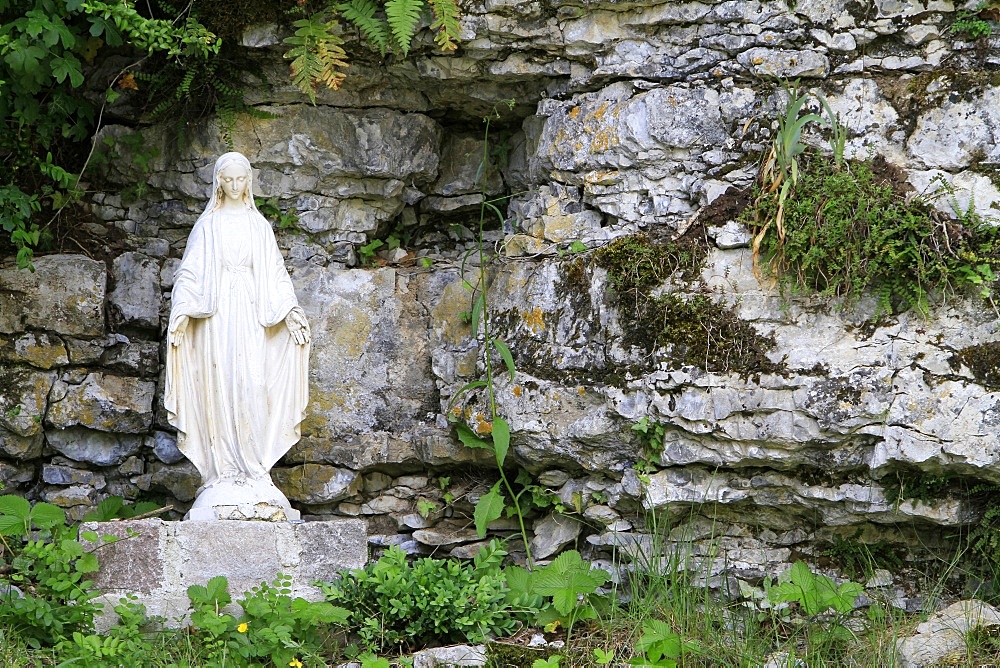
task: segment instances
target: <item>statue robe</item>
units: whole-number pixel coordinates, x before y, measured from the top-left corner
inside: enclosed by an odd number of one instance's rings
[[[201,472],[204,488],[223,478],[262,478],[285,452],[298,440],[308,398],[308,367],[309,345],[296,345],[283,320],[298,301],[269,224],[254,208],[234,214],[217,211],[203,215],[193,228],[174,281],[169,331],[173,330],[177,319],[184,314],[191,319],[178,347],[168,344],[164,403],[170,423],[178,429],[178,448]]]

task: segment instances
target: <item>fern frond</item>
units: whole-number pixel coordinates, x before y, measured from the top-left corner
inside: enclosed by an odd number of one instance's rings
[[[344,18],[357,26],[368,41],[379,50],[380,54],[384,57],[389,49],[389,42],[390,36],[388,24],[385,19],[376,16],[380,7],[372,0],[351,0],[338,4],[336,8]]]
[[[341,46],[342,42],[338,39],[336,44],[333,40],[321,42],[317,48],[317,54],[323,66],[323,70],[317,80],[333,90],[338,90],[346,75],[339,68],[347,68],[346,53]]]
[[[398,48],[405,57],[407,55],[424,5],[423,0],[386,0],[385,9],[388,23],[390,27],[394,41],[394,46]]]
[[[293,60],[290,65],[292,84],[308,96],[311,102],[315,105],[316,83],[322,73],[322,67],[316,54],[308,47],[304,45],[292,49],[285,53],[284,57]]]
[[[332,89],[338,89],[345,76],[338,68],[347,67],[346,54],[342,48],[343,40],[333,31],[339,26],[333,21],[324,21],[322,15],[317,14],[307,19],[302,19],[292,23],[296,30],[294,36],[284,39],[285,43],[293,47],[283,55],[292,61],[291,70],[293,84],[309,97],[311,102],[315,104],[316,87],[321,83]]]
[[[427,0],[435,17],[430,27],[435,32],[434,41],[444,52],[452,52],[456,50],[460,35],[460,11],[456,0]]]

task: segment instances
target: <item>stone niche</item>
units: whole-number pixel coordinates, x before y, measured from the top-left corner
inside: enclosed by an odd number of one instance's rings
[[[340,91],[319,90],[315,107],[290,85],[280,45],[248,40],[248,56],[259,60],[270,84],[248,91],[248,100],[274,118],[236,118],[232,141],[259,171],[260,194],[299,219],[275,231],[301,303],[313,325],[310,400],[301,440],[274,470],[274,479],[307,520],[364,519],[371,546],[400,545],[410,553],[470,556],[479,542],[469,529],[473,502],[496,481],[491,454],[461,446],[448,419],[456,391],[483,376],[484,347],[466,323],[477,256],[472,238],[483,196],[513,195],[484,241],[501,258],[490,267],[489,311],[495,334],[512,349],[517,373],[497,378],[497,402],[513,429],[509,461],[526,469],[552,506],[528,514],[543,553],[575,544],[591,558],[648,559],[656,543],[642,529],[649,513],[659,513],[671,536],[710,561],[716,584],[727,569],[754,575],[781,571],[793,555],[814,556],[835,540],[887,541],[908,557],[948,548],[947,535],[977,520],[977,509],[948,485],[930,499],[899,498],[905,482],[925,476],[1000,482],[1000,396],[994,373],[998,317],[993,306],[971,297],[949,296],[924,317],[908,312],[872,323],[872,299],[842,310],[828,300],[782,294],[753,276],[750,233],[730,206],[752,182],[785,102],[776,76],[823,94],[847,131],[847,156],[882,155],[919,194],[951,184],[957,206],[1000,217],[995,170],[1000,132],[1000,36],[968,44],[949,32],[957,11],[950,2],[878,2],[878,11],[859,16],[845,0],[590,3],[584,8],[543,1],[471,3],[464,10],[462,55],[450,58],[418,46],[404,62],[384,63],[351,44],[352,64]],[[105,496],[153,497],[186,511],[201,480],[179,454],[162,408],[162,330],[176,263],[207,194],[213,161],[228,148],[212,118],[176,143],[165,126],[144,128],[146,146],[161,149],[149,162],[147,198],[127,203],[119,194],[139,173],[126,154],[105,176],[108,187],[88,200],[94,229],[123,231],[127,248],[106,262],[70,254],[37,257],[35,274],[0,266],[0,477],[9,490],[56,502],[77,520]],[[592,260],[596,248],[636,232],[673,238],[704,222],[704,264],[693,278],[666,281],[658,290],[685,299],[703,297],[738,320],[747,336],[726,345],[758,345],[767,370],[707,370],[625,342],[633,314],[619,309],[608,270]],[[485,114],[512,95],[517,103],[490,126],[498,145],[478,186]],[[134,540],[183,546],[185,532],[205,529],[152,523]],[[632,427],[643,419],[663,426],[663,448],[646,452]],[[469,422],[484,429],[484,398],[470,394],[456,407]],[[293,541],[312,523],[274,529]],[[491,535],[514,536],[511,521],[492,524]],[[283,568],[295,558],[278,550],[267,561]],[[129,118],[126,91],[111,116]],[[814,147],[828,143],[820,131],[802,135]],[[134,130],[122,124],[101,130],[107,138]],[[942,216],[955,215],[951,197],[940,197]],[[373,254],[372,241],[401,243]]]

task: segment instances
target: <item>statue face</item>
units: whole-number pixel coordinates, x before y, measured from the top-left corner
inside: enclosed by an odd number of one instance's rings
[[[219,179],[220,189],[227,200],[236,201],[242,201],[247,189],[249,181],[249,175],[244,167],[239,164],[229,164],[219,172]]]

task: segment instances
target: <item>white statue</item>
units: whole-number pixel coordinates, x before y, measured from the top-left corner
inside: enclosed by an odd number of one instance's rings
[[[300,426],[308,400],[309,326],[297,300],[271,227],[254,205],[251,166],[246,157],[234,151],[220,156],[215,165],[211,199],[192,230],[174,281],[168,331],[165,403],[170,423],[178,429],[178,447],[202,475],[203,483],[188,518],[193,519],[237,518],[298,519],[285,497],[270,480],[269,471],[300,437]]]

